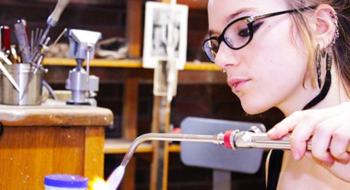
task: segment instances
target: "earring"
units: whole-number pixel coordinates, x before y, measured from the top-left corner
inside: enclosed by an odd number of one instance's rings
[[[336,42],[340,35],[339,29],[338,18],[336,14],[331,13],[334,25],[335,25],[335,33],[334,35],[331,43],[330,46],[334,46]]]
[[[327,52],[326,59],[326,70],[328,73],[331,69],[333,58],[330,52]]]
[[[322,54],[320,49],[320,45],[318,43],[316,48],[315,55],[315,61],[316,67],[317,83],[318,87],[321,88],[321,55],[322,57],[321,53]]]

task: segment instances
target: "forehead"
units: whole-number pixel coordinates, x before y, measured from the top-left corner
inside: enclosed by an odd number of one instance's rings
[[[245,13],[247,17],[247,13],[266,13],[284,10],[287,8],[287,4],[286,0],[209,0],[208,5],[209,27],[212,30],[217,30],[223,27],[222,25],[226,25],[229,21],[233,19],[233,17],[237,18]]]

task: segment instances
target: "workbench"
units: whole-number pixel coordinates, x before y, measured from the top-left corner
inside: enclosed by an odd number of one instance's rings
[[[36,190],[44,189],[44,177],[49,174],[59,173],[72,174],[76,174],[87,177],[91,180],[96,176],[103,177],[103,167],[104,155],[103,151],[104,143],[104,128],[112,124],[113,118],[112,112],[108,109],[88,106],[50,105],[32,106],[10,106],[0,105],[0,175],[0,188],[8,190],[14,189],[19,190],[35,189]]]

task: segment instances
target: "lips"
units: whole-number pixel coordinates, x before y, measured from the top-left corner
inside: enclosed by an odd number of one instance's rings
[[[233,90],[238,92],[242,90],[242,88],[252,79],[240,78],[231,78],[228,80],[228,84],[232,89]]]

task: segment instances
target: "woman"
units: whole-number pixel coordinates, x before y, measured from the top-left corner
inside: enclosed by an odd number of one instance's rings
[[[209,59],[221,67],[227,76],[227,82],[233,93],[238,96],[245,111],[249,114],[256,114],[267,110],[273,107],[277,107],[285,114],[286,118],[271,129],[267,134],[273,139],[277,139],[290,134],[292,149],[281,154],[273,151],[269,159],[267,189],[350,189],[350,157],[347,151],[350,138],[350,105],[349,101],[350,73],[350,44],[349,39],[350,29],[349,18],[350,14],[349,1],[333,0],[217,0],[209,0],[208,6],[209,26],[209,38],[203,43],[203,48]],[[312,146],[311,151],[306,151],[306,145],[309,141]]]

